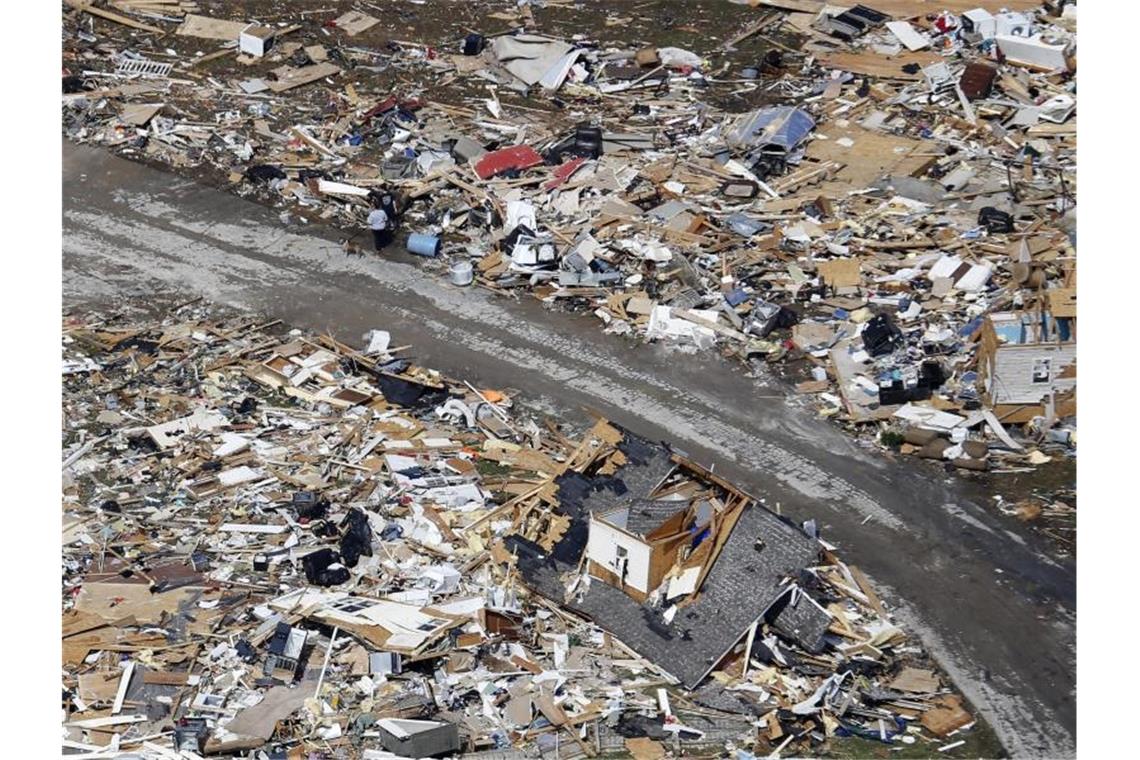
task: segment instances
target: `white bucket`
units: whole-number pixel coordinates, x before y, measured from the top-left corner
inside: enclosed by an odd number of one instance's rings
[[[473,267],[470,261],[466,259],[454,260],[450,265],[449,270],[451,282],[455,285],[460,286],[465,286],[471,284],[473,280]]]

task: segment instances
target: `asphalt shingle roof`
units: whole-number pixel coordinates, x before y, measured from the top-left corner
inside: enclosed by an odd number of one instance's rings
[[[635,499],[629,502],[628,506],[629,512],[625,527],[626,531],[635,535],[643,537],[660,526],[670,518],[687,507],[687,502],[674,500],[665,501],[661,500]]]
[[[570,608],[590,618],[648,660],[678,678],[687,688],[694,689],[713,667],[788,588],[780,582],[816,562],[819,544],[794,525],[759,505],[746,507],[706,578],[696,601],[677,611],[670,623],[664,620],[665,609],[639,603],[617,588],[593,578],[587,591],[566,603]],[[562,604],[565,590],[559,574],[573,572],[586,542],[578,535],[574,547],[558,545],[549,556],[533,543],[513,535],[506,544],[519,555],[519,569],[525,581],[538,592]],[[667,471],[668,451],[660,446],[659,450],[619,469],[613,478],[624,483],[626,493],[615,495],[615,489],[590,490],[579,503],[568,505],[580,527],[594,509],[610,510],[622,500],[644,498]],[[804,606],[786,613],[788,627],[801,630],[809,640],[819,627],[819,618]]]

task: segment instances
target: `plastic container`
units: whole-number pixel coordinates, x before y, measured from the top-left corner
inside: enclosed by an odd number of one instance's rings
[[[470,261],[466,259],[460,259],[451,263],[449,269],[449,273],[452,284],[459,286],[463,286],[470,285],[473,280],[473,267]]]
[[[418,233],[410,234],[407,240],[407,250],[413,254],[426,257],[438,257],[441,245],[440,237]]]

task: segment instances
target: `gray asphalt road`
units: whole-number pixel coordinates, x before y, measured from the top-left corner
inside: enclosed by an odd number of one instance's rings
[[[369,328],[391,329],[400,344],[413,344],[417,361],[489,386],[520,389],[532,405],[568,419],[581,419],[583,408],[594,409],[639,433],[670,442],[737,481],[796,519],[817,518],[825,536],[877,583],[906,626],[916,632],[996,730],[1010,754],[1026,757],[1068,757],[1075,752],[1075,567],[1050,560],[1017,523],[979,506],[985,495],[930,468],[888,461],[859,447],[786,394],[773,378],[750,378],[737,366],[710,355],[687,356],[670,347],[641,345],[603,334],[595,318],[552,313],[529,296],[516,301],[475,288],[458,289],[425,274],[412,256],[348,258],[338,249],[336,231],[282,226],[275,211],[94,149],[64,144],[64,303],[74,304],[174,288],[226,304],[265,313],[302,327],[325,330],[355,344]]]

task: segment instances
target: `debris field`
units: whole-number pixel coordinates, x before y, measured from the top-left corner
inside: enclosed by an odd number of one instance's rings
[[[639,4],[663,14],[657,43],[622,38],[641,18],[632,8],[567,2],[393,3],[394,15],[371,3],[254,3],[244,9],[205,0],[70,0],[64,4],[64,132],[69,138],[221,182],[233,192],[277,206],[287,224],[322,223],[343,231],[348,253],[369,249],[366,218],[379,195],[390,196],[397,240],[379,255],[417,254],[425,270],[454,284],[538,298],[553,309],[594,316],[607,333],[672,345],[680,352],[719,351],[758,371],[776,367],[792,381],[801,403],[883,449],[932,460],[960,472],[1018,473],[1076,457],[1076,316],[1076,4],[1025,0],[891,0],[842,10],[813,0]],[[739,25],[693,50],[668,44],[668,37],[725,26],[725,18]],[[595,20],[573,32],[575,13]]]
[[[572,757],[624,752],[639,757],[787,754],[820,756],[853,737],[893,746],[916,745],[951,756],[972,734],[975,718],[917,641],[894,622],[890,606],[858,568],[845,563],[811,520],[796,525],[682,453],[597,418],[579,431],[521,412],[517,393],[475,386],[414,364],[395,334],[373,329],[357,347],[253,317],[220,315],[208,305],[190,303],[168,309],[164,318],[116,313],[69,314],[63,323],[64,449],[62,628],[65,756],[147,758],[225,756],[266,758],[495,757]]]
[[[401,1],[65,0],[62,6],[62,126],[65,137],[176,171],[278,209],[283,226],[321,225],[341,231],[345,255],[408,257],[444,287],[480,287],[506,298],[531,297],[622,340],[656,342],[692,362],[716,354],[785,379],[796,402],[877,448],[967,477],[1000,476],[1019,484],[1076,458],[1076,3],[1062,0],[888,0],[843,7],[812,0],[713,0],[601,3],[546,0]],[[985,726],[859,568],[846,563],[813,520],[793,521],[680,451],[605,420],[548,420],[526,409],[523,392],[480,386],[419,365],[394,324],[349,342],[191,300],[169,308],[71,312],[63,318],[62,752],[85,758],[298,758],[840,756],[862,742],[873,752],[955,757],[973,753]],[[1075,494],[1061,476],[1027,498],[1013,488],[994,497],[997,509],[1038,526],[1071,551],[1075,544]]]

